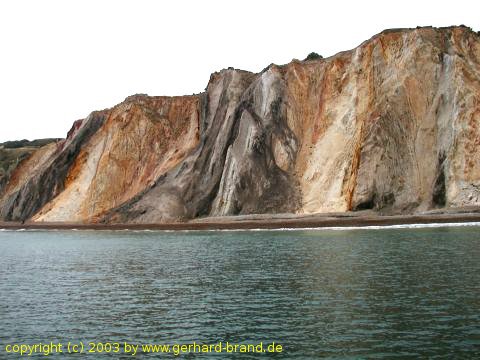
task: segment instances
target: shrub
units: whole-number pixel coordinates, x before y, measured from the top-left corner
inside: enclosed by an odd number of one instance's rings
[[[306,61],[315,60],[319,59],[323,59],[323,56],[318,54],[319,53],[313,52],[312,52],[303,60]]]

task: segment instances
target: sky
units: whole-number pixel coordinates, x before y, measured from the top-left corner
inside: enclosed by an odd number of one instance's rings
[[[239,1],[181,0],[94,0],[13,0],[0,2],[0,141],[52,137],[64,137],[74,121],[86,117],[91,111],[112,107],[131,94],[144,93],[151,95],[181,95],[203,92],[211,73],[231,66],[237,68],[258,72],[271,63],[284,64],[295,58],[303,60],[312,50],[326,57],[353,48],[384,29],[400,27],[466,25],[480,31],[480,1],[423,1],[419,0],[371,1],[243,0]]]

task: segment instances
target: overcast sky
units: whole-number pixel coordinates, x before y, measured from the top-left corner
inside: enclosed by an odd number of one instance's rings
[[[0,2],[0,141],[27,138],[64,137],[74,120],[86,117],[91,111],[111,107],[133,93],[147,93],[151,95],[176,95],[197,93],[203,91],[212,72],[231,66],[257,72],[273,62],[279,64],[288,63],[293,58],[304,59],[312,50],[326,57],[352,48],[384,29],[422,25],[446,26],[464,24],[480,31],[480,6],[478,1],[423,1],[419,0],[375,1],[268,1],[264,0],[214,1],[147,0],[123,1],[10,0]]]

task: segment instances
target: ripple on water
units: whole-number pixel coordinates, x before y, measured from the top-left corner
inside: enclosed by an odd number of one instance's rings
[[[385,358],[392,357],[472,356],[479,354],[480,292],[480,248],[479,227],[445,228],[322,231],[158,232],[69,232],[18,232],[2,231],[0,235],[0,343],[81,340],[148,342],[248,342],[275,341],[285,346],[282,358],[351,357]]]

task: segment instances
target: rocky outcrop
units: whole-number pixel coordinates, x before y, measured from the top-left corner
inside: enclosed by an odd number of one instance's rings
[[[226,70],[212,75],[206,93],[202,95],[202,116],[200,144],[186,160],[157,180],[155,185],[134,199],[108,215],[107,221],[136,222],[167,221],[213,215],[242,214],[265,212],[294,212],[300,205],[300,197],[292,174],[280,168],[276,163],[272,148],[275,140],[285,142],[286,161],[292,161],[296,151],[296,145],[293,135],[286,124],[285,107],[281,78],[272,73],[264,77],[237,70]]]
[[[45,205],[64,190],[66,177],[74,161],[78,156],[82,147],[100,127],[103,123],[105,115],[103,112],[94,112],[82,124],[77,131],[73,132],[71,136],[58,144],[57,148],[48,150],[41,148],[41,151],[47,153],[43,156],[40,156],[40,163],[33,169],[29,167],[29,162],[23,164],[16,169],[17,173],[30,174],[30,176],[24,177],[23,181],[15,187],[13,191],[7,191],[3,197],[1,202],[0,217],[6,220],[26,220],[30,218]],[[75,197],[70,200],[75,203]]]
[[[26,161],[28,161],[29,165],[23,167],[29,169],[36,166],[38,159],[45,150],[52,147],[47,145],[58,141],[61,139],[39,139],[32,141],[26,140],[14,141],[10,141],[0,144],[0,196],[1,196],[10,191],[21,181],[21,176],[16,169]],[[25,178],[29,174],[22,174]],[[44,149],[37,151],[41,146]]]
[[[163,97],[133,96],[113,108],[96,113],[76,124],[65,141],[54,147],[38,149],[36,165],[25,162],[15,171],[29,174],[3,194],[0,201],[1,217],[8,220],[133,222],[144,223],[184,220],[201,217],[267,213],[311,213],[353,211],[367,209],[385,213],[410,213],[438,208],[480,205],[480,158],[476,150],[480,142],[480,36],[466,27],[388,30],[374,37],[353,50],[340,53],[330,58],[312,57],[282,66],[272,65],[258,74],[229,68],[213,74],[204,93],[186,97]]]

